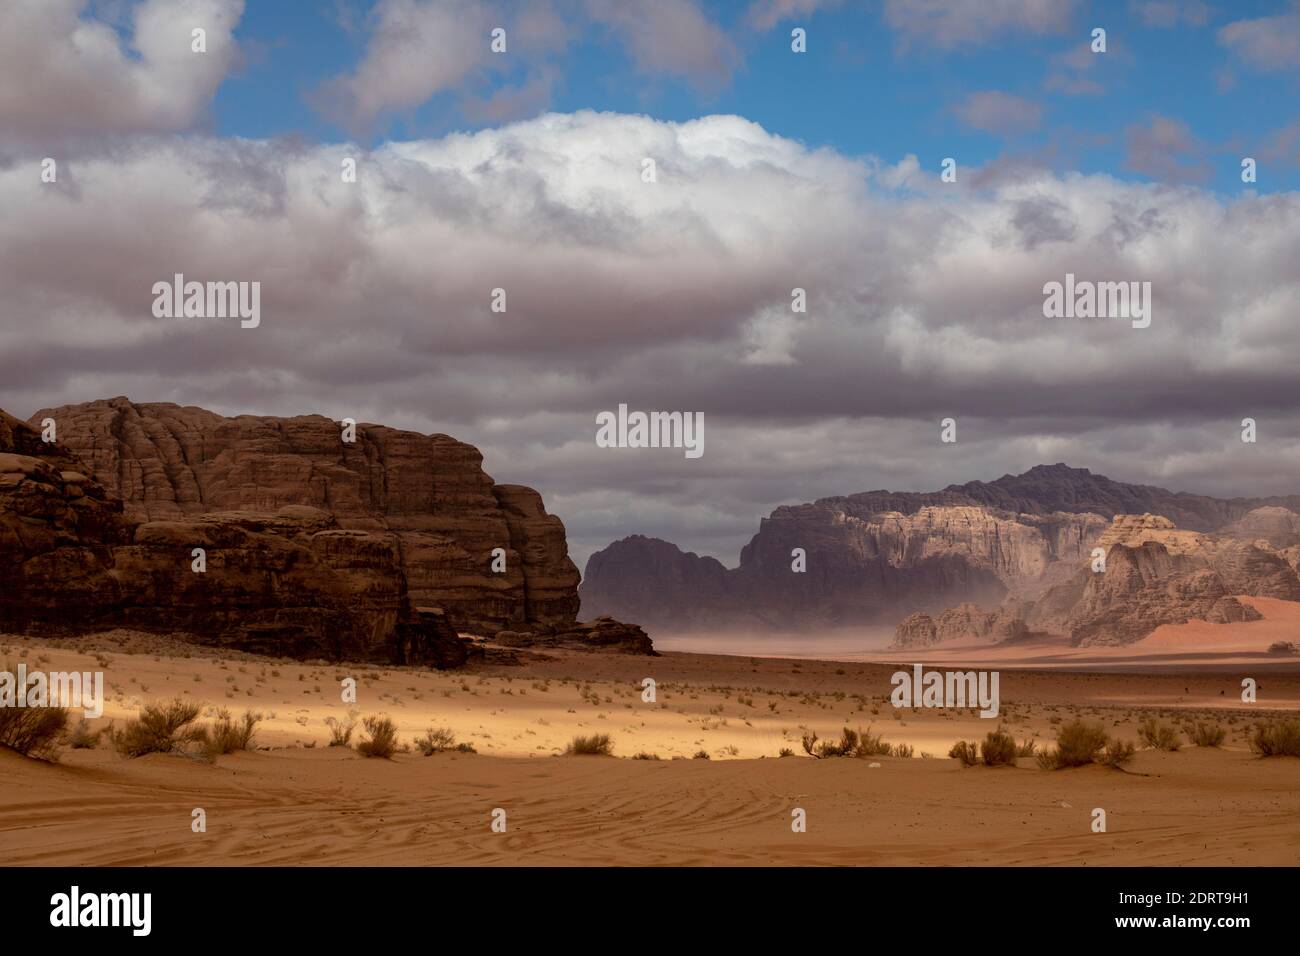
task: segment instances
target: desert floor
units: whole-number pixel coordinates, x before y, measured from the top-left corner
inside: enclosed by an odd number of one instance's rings
[[[7,865],[22,864],[561,864],[841,864],[1294,865],[1300,862],[1300,759],[1254,757],[1245,736],[1254,721],[1300,710],[1300,676],[1295,663],[1250,656],[1217,669],[1129,673],[1002,669],[1000,719],[982,719],[972,710],[897,710],[889,704],[890,676],[900,665],[669,653],[653,658],[569,652],[455,672],[284,661],[213,650],[132,632],[115,631],[73,643],[0,636],[0,662],[44,670],[104,671],[108,702],[94,729],[135,716],[142,703],[184,695],[206,707],[262,713],[254,750],[207,761],[176,755],[124,759],[107,747],[63,750],[57,765],[0,752],[0,850]],[[963,768],[945,755],[957,739],[979,740],[1000,722],[1018,738],[1051,744],[1058,723],[1079,716],[1100,721],[1117,737],[1137,741],[1136,723],[1150,714],[1171,722],[1212,718],[1230,732],[1223,749],[1142,750],[1125,771],[1095,767],[1043,772],[1027,757],[1015,768]],[[429,727],[447,727],[477,754],[402,752],[390,760],[363,758],[350,748],[330,747],[325,718],[349,713],[390,715],[407,745]],[[836,738],[845,725],[915,747],[915,757],[813,760],[799,746],[805,731]],[[572,737],[601,733],[613,737],[614,757],[561,756]],[[1259,681],[1259,703],[1240,702],[1242,676]],[[358,703],[341,702],[340,680],[357,680]],[[791,832],[793,809],[807,811],[807,833]],[[1092,810],[1107,813],[1107,833],[1091,833]],[[641,679],[657,681],[657,701],[642,702]],[[207,833],[190,830],[195,807],[206,811]],[[506,833],[490,829],[497,808],[506,811]]]

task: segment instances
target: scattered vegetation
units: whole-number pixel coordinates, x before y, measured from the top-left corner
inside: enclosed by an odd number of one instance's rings
[[[429,727],[424,736],[415,739],[415,745],[424,756],[430,756],[436,753],[441,753],[452,749],[455,745],[454,733],[449,728],[439,728]]]
[[[123,756],[134,758],[153,753],[171,753],[181,751],[189,744],[205,743],[207,735],[203,727],[192,726],[201,711],[198,703],[178,698],[169,702],[160,702],[148,705],[141,709],[139,717],[130,721],[119,731],[114,731],[112,735],[113,746]]]
[[[0,746],[11,749],[22,755],[37,759],[52,761],[57,759],[58,742],[65,732],[68,721],[68,709],[57,707],[27,707],[5,706],[0,708]]]
[[[330,747],[341,746],[345,747],[350,746],[352,736],[356,726],[357,715],[355,711],[349,713],[344,721],[332,716],[325,718],[324,722],[330,730],[331,734]]]
[[[73,729],[67,732],[67,744],[73,749],[93,749],[98,747],[102,736],[108,728],[102,728],[98,731],[92,732],[88,723],[83,717]]]
[[[1224,742],[1226,735],[1225,729],[1219,724],[1202,721],[1196,723],[1188,733],[1191,742],[1198,747],[1220,747]]]
[[[1268,724],[1256,724],[1251,739],[1251,749],[1263,757],[1284,756],[1300,757],[1300,720],[1289,719]]]
[[[1114,768],[1119,768],[1133,757],[1136,749],[1134,743],[1113,739],[1109,739],[1098,758],[1098,762]]]
[[[456,743],[453,732],[447,728],[431,728],[427,729],[425,736],[415,740],[415,744],[424,756],[430,756],[436,753],[448,752],[467,753],[477,753],[476,749],[473,744],[466,742]]]
[[[391,758],[398,748],[396,726],[390,718],[373,716],[363,719],[364,729],[369,736],[359,741],[356,747],[358,753],[366,757]]]
[[[978,747],[974,742],[966,741],[957,741],[947,754],[950,758],[959,760],[963,766],[974,766],[980,762]]]
[[[999,728],[989,732],[981,746],[981,755],[983,763],[988,766],[1014,766],[1017,755],[1017,747],[1014,737]]]
[[[1178,731],[1171,725],[1162,723],[1153,717],[1147,717],[1139,724],[1138,731],[1139,739],[1146,748],[1176,752],[1181,748],[1181,740]]]
[[[575,736],[564,751],[566,755],[589,755],[608,756],[612,755],[613,743],[609,734],[597,734],[590,736]]]
[[[813,732],[803,734],[802,745],[806,753],[819,759],[834,757],[849,757],[866,758],[874,756],[912,756],[912,748],[902,743],[896,748],[885,742],[880,734],[872,734],[869,727],[866,731],[855,731],[844,727],[839,741],[823,741]]]
[[[251,749],[256,726],[262,719],[262,714],[246,710],[238,721],[234,720],[228,710],[224,708],[218,711],[217,718],[207,732],[206,750],[209,756],[213,757]]]
[[[701,749],[694,754],[692,759],[710,760],[711,758],[709,754],[706,750]]]
[[[1035,740],[1031,738],[1027,738],[1019,744],[1016,749],[1016,757],[1028,757],[1032,758],[1037,756],[1037,745]]]
[[[978,745],[972,741],[959,741],[953,745],[948,754],[950,758],[958,760],[966,767],[982,764],[988,766],[1014,766],[1018,751],[1016,743],[1012,736],[1000,728],[988,733],[984,742]]]
[[[1043,769],[1053,770],[1098,763],[1119,767],[1132,758],[1135,747],[1130,743],[1112,741],[1101,724],[1075,720],[1059,726],[1056,749],[1037,754],[1037,763]]]

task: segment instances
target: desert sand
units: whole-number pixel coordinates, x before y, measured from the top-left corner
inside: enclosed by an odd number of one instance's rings
[[[448,672],[265,659],[122,630],[72,642],[0,637],[4,660],[46,670],[104,670],[108,687],[105,714],[92,728],[134,716],[143,703],[182,696],[206,706],[262,712],[254,750],[205,761],[172,754],[125,759],[107,747],[63,750],[57,765],[0,753],[0,846],[10,864],[611,864],[1113,864],[1295,864],[1300,861],[1300,759],[1253,756],[1245,736],[1254,720],[1300,710],[1300,676],[1293,663],[1277,660],[1207,672],[1145,673],[1002,669],[1000,719],[982,719],[972,710],[895,710],[888,700],[895,663],[815,661],[675,653],[656,658],[572,652]],[[1024,757],[1015,768],[965,768],[945,756],[956,739],[980,739],[999,722],[1017,737],[1051,744],[1056,726],[1077,716],[1100,721],[1116,736],[1136,741],[1135,723],[1146,716],[1212,718],[1229,730],[1223,749],[1187,747],[1176,753],[1142,750],[1124,771],[1095,767],[1046,772]],[[477,754],[401,752],[390,760],[365,758],[348,748],[330,747],[325,718],[350,712],[390,715],[406,745],[431,726],[449,728]],[[888,742],[912,744],[916,756],[815,760],[803,754],[799,740],[808,729],[828,739],[845,727],[874,729]],[[611,734],[614,757],[560,755],[574,735]],[[1259,681],[1259,703],[1241,704],[1239,678],[1244,672]],[[356,705],[341,702],[339,680],[351,676],[359,682]],[[1108,833],[1090,832],[1094,807],[1107,810]],[[191,832],[191,812],[200,806],[207,814],[207,833]],[[791,832],[791,810],[807,811],[807,833]],[[641,680],[657,681],[657,701],[642,702]],[[495,808],[506,810],[506,833],[490,830]]]

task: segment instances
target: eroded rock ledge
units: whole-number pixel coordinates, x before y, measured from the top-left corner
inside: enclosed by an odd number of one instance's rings
[[[319,416],[224,418],[202,409],[136,404],[122,398],[39,411],[32,421],[55,420],[59,442],[45,443],[36,427],[0,413],[0,630],[80,631],[117,625],[193,634],[205,642],[271,654],[459,666],[475,652],[462,633],[491,637],[506,629],[568,635],[568,644],[622,650],[641,647],[630,625],[577,622],[577,572],[567,554],[563,525],[528,487],[495,484],[482,470],[479,451],[454,439],[359,424],[355,444],[342,442],[338,424]],[[503,573],[491,569],[494,548],[506,562]],[[195,549],[202,549],[206,570],[194,571]]]

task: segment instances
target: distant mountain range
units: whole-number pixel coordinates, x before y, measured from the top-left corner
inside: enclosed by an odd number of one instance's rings
[[[661,631],[792,629],[858,624],[895,625],[916,612],[931,616],[964,604],[999,609],[997,614],[962,609],[957,630],[970,630],[972,620],[1000,635],[1021,634],[1019,622],[1072,632],[1081,623],[1070,616],[1085,590],[1093,548],[1107,536],[1106,547],[1132,548],[1173,530],[1229,542],[1267,541],[1270,549],[1300,546],[1300,496],[1222,499],[1115,481],[1082,468],[1045,464],[989,482],[975,481],[925,493],[872,491],[775,509],[742,552],[737,569],[660,540],[634,534],[590,556],[579,592],[584,615],[613,614]],[[1179,605],[1127,627],[1083,629],[1077,640],[1120,642],[1139,638],[1151,619],[1177,618],[1186,609]],[[1250,583],[1228,574],[1215,597]],[[1274,581],[1272,596],[1288,597],[1291,587]],[[1117,516],[1160,516],[1164,522],[1145,522]],[[1121,594],[1112,576],[1108,594]],[[1271,559],[1289,567],[1285,553]],[[798,549],[802,549],[806,568],[800,571]]]

